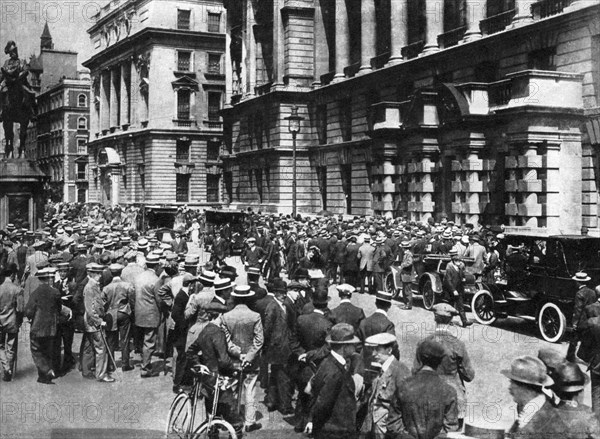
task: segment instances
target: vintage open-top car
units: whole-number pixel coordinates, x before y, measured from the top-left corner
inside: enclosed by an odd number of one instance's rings
[[[472,311],[479,322],[486,325],[494,323],[496,319],[510,316],[535,320],[542,338],[550,342],[559,342],[571,324],[574,300],[578,287],[577,282],[571,278],[579,271],[584,271],[592,278],[588,285],[593,288],[600,283],[600,238],[587,236],[569,235],[506,234],[501,265],[494,282],[484,284],[474,293],[470,302]]]

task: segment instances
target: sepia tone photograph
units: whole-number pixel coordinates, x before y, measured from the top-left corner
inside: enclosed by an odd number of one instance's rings
[[[0,1],[0,214],[0,439],[600,439],[600,0],[4,0]]]

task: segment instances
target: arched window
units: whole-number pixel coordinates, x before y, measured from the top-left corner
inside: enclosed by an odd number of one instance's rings
[[[84,94],[80,94],[78,97],[78,107],[86,107],[87,105],[87,96]]]
[[[81,117],[78,119],[78,123],[77,128],[80,129],[87,129],[87,120],[85,117]]]

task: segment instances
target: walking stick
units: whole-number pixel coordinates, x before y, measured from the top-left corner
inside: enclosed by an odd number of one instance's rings
[[[117,368],[116,362],[113,356],[104,333],[104,329],[100,328],[100,334],[110,359],[115,369],[115,374],[118,370],[118,366]]]

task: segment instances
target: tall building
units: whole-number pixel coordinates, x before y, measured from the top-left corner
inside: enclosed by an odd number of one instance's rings
[[[76,52],[55,49],[49,27],[46,22],[41,38],[40,54],[29,59],[29,82],[37,94],[38,111],[36,120],[29,125],[25,150],[26,157],[34,161],[45,174],[50,177],[45,187],[47,196],[54,201],[75,202],[87,202],[87,149],[89,122],[90,77],[87,72],[78,71],[77,56]]]
[[[457,221],[579,233],[584,226],[598,234],[598,167],[600,87],[600,6],[597,1],[549,0],[360,0],[307,0],[259,2],[232,0],[226,2],[228,35],[227,54],[229,75],[224,121],[225,143],[223,158],[225,196],[236,209],[249,206],[269,212],[291,212],[294,141],[286,120],[295,105],[303,118],[297,137],[296,163],[297,208],[302,214],[325,209],[337,214],[403,216],[419,222],[444,217]]]
[[[225,78],[223,66],[225,47],[225,11],[221,1],[173,0],[114,0],[107,3],[95,18],[95,24],[88,30],[95,52],[84,64],[91,70],[92,84],[91,136],[89,145],[90,161],[90,202],[99,202],[108,205],[131,203],[170,209],[178,205],[205,206],[220,202],[221,170],[219,159],[222,137],[221,109],[225,91]]]

